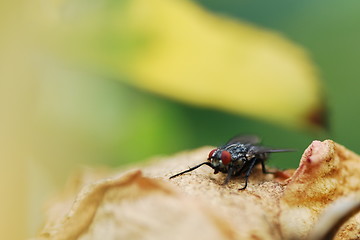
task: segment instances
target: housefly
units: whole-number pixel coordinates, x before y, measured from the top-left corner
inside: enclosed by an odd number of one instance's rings
[[[264,162],[268,158],[270,153],[295,151],[290,149],[278,149],[270,148],[259,145],[260,139],[256,136],[237,136],[228,141],[225,145],[221,146],[210,151],[207,161],[199,164],[186,170],[172,176],[170,178],[174,178],[183,174],[194,170],[205,164],[213,169],[214,169],[214,174],[221,172],[227,174],[224,183],[225,186],[233,176],[243,176],[245,180],[244,186],[238,190],[242,190],[246,189],[248,183],[248,179],[254,166],[261,163],[263,174],[274,173],[267,171]]]

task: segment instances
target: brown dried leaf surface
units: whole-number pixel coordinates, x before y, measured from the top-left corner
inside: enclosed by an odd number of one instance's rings
[[[282,214],[280,218],[282,228],[285,238],[296,235],[302,238],[305,238],[314,225],[325,208],[336,200],[340,198],[360,191],[360,160],[359,156],[340,145],[329,140],[323,142],[315,141],[306,149],[300,161],[300,165],[292,176],[287,181],[286,188],[280,202],[281,210]],[[339,239],[355,239],[347,237],[352,234],[356,233],[358,239],[360,239],[360,221],[352,221],[359,216],[355,216],[347,225],[353,230],[349,231],[340,231],[338,235]]]
[[[76,178],[63,195],[48,207],[47,220],[37,239],[173,239],[305,239],[326,207],[338,198],[360,190],[360,157],[332,141],[328,140],[324,142],[314,141],[304,153],[297,171],[278,172],[275,176],[262,174],[260,168],[256,168],[250,178],[248,188],[244,191],[238,191],[244,182],[239,178],[233,178],[226,187],[222,185],[225,176],[221,174],[214,175],[212,169],[205,167],[173,179],[169,180],[169,176],[203,161],[212,148],[206,147],[155,161],[140,170],[132,170],[104,178],[92,171],[87,171]],[[357,214],[343,226],[335,239],[348,239],[352,236],[359,236],[359,217]],[[288,175],[294,173],[291,177],[284,181]]]

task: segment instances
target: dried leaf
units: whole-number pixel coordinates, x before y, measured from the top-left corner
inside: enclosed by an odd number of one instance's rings
[[[93,182],[84,185],[75,197],[73,190],[50,206],[47,221],[38,239],[204,239],[306,239],[318,221],[319,217],[334,201],[360,190],[360,157],[340,145],[328,140],[323,142],[315,141],[304,152],[298,168],[289,179],[283,180],[292,171],[280,172],[275,176],[262,174],[261,169],[255,168],[250,178],[248,188],[244,191],[237,191],[243,184],[241,178],[233,178],[226,187],[221,184],[226,176],[220,174],[214,175],[211,169],[205,167],[173,179],[169,180],[169,176],[203,160],[211,148],[206,147],[159,160],[139,170],[133,170],[106,178],[100,179],[96,176]],[[358,213],[341,227],[335,239],[354,239],[360,236],[360,219]],[[68,203],[74,201],[70,209]],[[90,176],[85,174],[86,178],[88,182]],[[75,185],[77,189],[81,180]]]
[[[293,175],[288,181],[282,198],[280,204],[282,211],[280,218],[281,224],[285,237],[295,236],[296,235],[305,238],[316,222],[321,214],[327,206],[339,198],[360,191],[360,157],[342,146],[328,140],[323,142],[315,141],[307,148],[303,155],[298,168]],[[360,235],[360,225],[352,223],[352,229]],[[350,239],[345,237],[340,239]]]

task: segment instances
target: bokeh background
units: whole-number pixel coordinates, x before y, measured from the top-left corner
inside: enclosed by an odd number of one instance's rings
[[[166,155],[206,145],[220,145],[236,134],[254,134],[261,137],[266,146],[296,148],[299,152],[273,155],[268,165],[284,168],[296,167],[303,150],[315,139],[331,138],[356,152],[360,152],[358,124],[360,120],[359,96],[360,22],[360,1],[306,0],[302,1],[216,0],[181,1],[173,0],[117,0],[87,1],[83,0],[23,1],[0,2],[0,187],[0,225],[1,239],[23,239],[34,235],[41,225],[44,202],[64,185],[68,177],[82,166],[96,166],[119,167],[138,163],[152,157]],[[246,51],[245,55],[232,53],[232,49]],[[244,74],[241,69],[256,69]],[[239,88],[239,95],[231,93]],[[260,39],[261,45],[253,44]]]

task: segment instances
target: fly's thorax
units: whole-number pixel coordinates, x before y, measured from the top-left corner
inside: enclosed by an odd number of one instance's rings
[[[250,154],[249,153],[252,155],[251,147],[252,147],[251,145],[247,144],[236,143],[234,144],[229,144],[224,146],[219,149],[224,150],[226,150],[230,152],[232,156],[232,159],[237,159],[244,158],[242,159],[246,158],[246,154]]]
[[[232,162],[232,165],[237,168],[242,168],[242,166],[244,166],[247,161],[248,163],[248,161],[245,156],[244,157],[240,157],[236,159]]]

